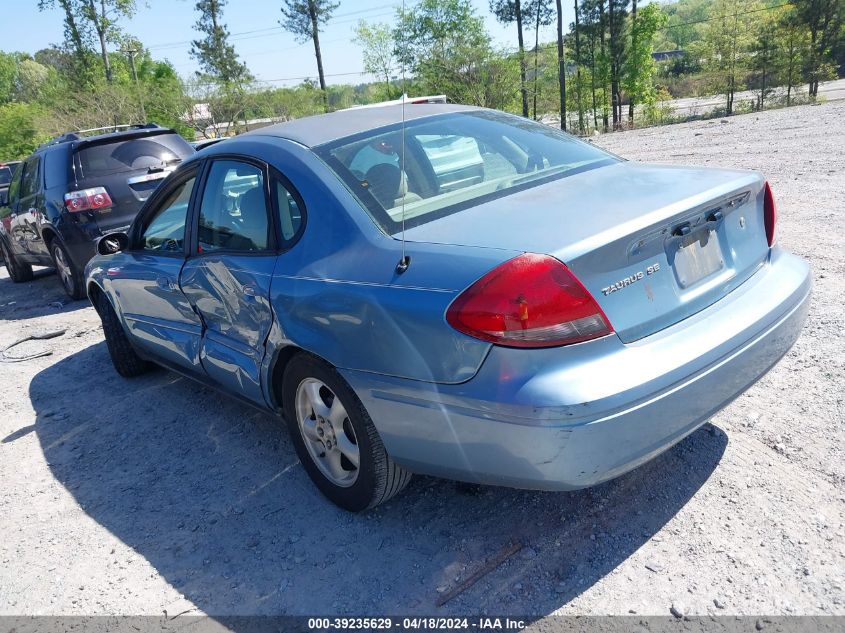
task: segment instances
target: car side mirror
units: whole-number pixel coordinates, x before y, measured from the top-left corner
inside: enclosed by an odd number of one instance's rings
[[[97,244],[97,252],[101,255],[110,255],[115,254],[124,250],[129,246],[129,239],[127,234],[118,232],[106,235],[99,240]]]

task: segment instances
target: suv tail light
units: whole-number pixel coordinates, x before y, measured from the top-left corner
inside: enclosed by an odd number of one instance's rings
[[[456,330],[482,340],[509,347],[534,348],[566,345],[604,336],[614,332],[607,318],[595,300],[565,265],[553,258],[545,255],[527,253],[507,261],[486,274],[457,297],[447,310],[446,320]]]
[[[92,210],[96,210],[111,207],[113,203],[108,193],[104,187],[96,187],[82,190],[72,191],[65,194],[64,199],[66,209],[70,212],[78,212]]]
[[[764,186],[764,225],[768,244],[771,248],[774,244],[776,238],[775,234],[776,222],[776,207],[770,186],[767,181]]]

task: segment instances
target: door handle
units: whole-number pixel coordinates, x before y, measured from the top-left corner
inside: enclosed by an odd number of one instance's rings
[[[177,290],[178,286],[169,278],[164,277],[160,277],[156,279],[156,283],[159,288],[166,291],[172,292]]]

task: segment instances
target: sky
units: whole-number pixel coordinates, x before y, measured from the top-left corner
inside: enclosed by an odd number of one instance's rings
[[[292,35],[283,31],[279,25],[281,0],[229,0],[223,15],[237,53],[257,79],[275,86],[295,85],[307,77],[316,78],[316,65],[312,43],[298,44]],[[192,28],[197,18],[193,0],[139,0],[137,14],[123,25],[126,31],[139,39],[149,48],[154,59],[169,59],[181,76],[190,77],[198,68],[189,54],[190,40],[198,36]],[[361,18],[369,22],[394,22],[396,8],[401,6],[401,2],[386,0],[341,0],[332,20],[321,31],[321,45],[324,69],[329,83],[357,83],[373,79],[363,73],[362,51],[353,41],[353,28]],[[38,11],[37,0],[1,0],[4,27],[0,47],[7,52],[18,51],[32,53],[63,40],[63,13],[59,10]],[[478,14],[482,16],[495,45],[515,48],[516,26],[499,24],[490,13],[488,0],[471,0]],[[555,24],[541,28],[541,41],[554,40]],[[564,24],[568,25],[573,19],[572,1],[564,0]],[[534,34],[526,29],[526,46]],[[414,0],[406,0],[406,7],[412,6]],[[14,28],[16,24],[27,27]]]

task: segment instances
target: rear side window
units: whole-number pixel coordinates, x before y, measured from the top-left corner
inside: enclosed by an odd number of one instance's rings
[[[40,156],[34,156],[27,160],[23,167],[23,174],[20,187],[20,198],[25,198],[37,194],[39,190]]]
[[[70,175],[70,166],[68,162],[68,150],[60,149],[45,152],[44,168],[45,174],[45,188],[50,189],[54,187],[67,185]]]
[[[162,135],[149,136],[83,146],[77,153],[82,178],[101,177],[116,173],[166,167],[192,154],[193,150],[183,138],[176,134],[160,134]]]
[[[2,166],[0,169],[0,186],[6,186],[11,183],[12,175],[12,170],[7,166]]]
[[[283,240],[288,241],[292,239],[298,232],[302,223],[302,210],[297,200],[292,194],[280,181],[276,180],[274,189],[279,211],[279,223]]]
[[[260,251],[268,248],[269,225],[264,185],[264,176],[262,170],[251,164],[228,160],[212,162],[203,195],[198,228],[198,243],[201,251],[227,250],[242,251]]]

